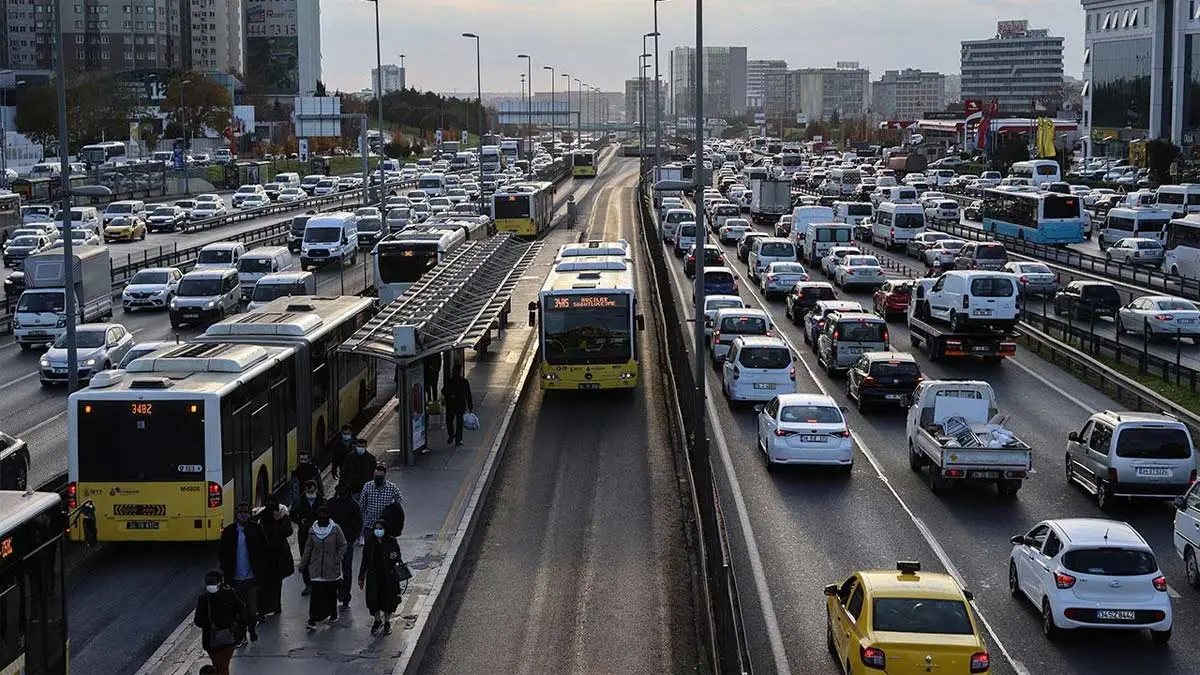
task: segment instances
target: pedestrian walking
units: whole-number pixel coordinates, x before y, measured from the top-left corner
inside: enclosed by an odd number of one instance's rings
[[[352,428],[348,423],[341,427],[340,435],[333,447],[331,461],[331,475],[336,481],[339,477],[341,468],[349,454],[353,451],[354,443],[354,437]]]
[[[337,592],[342,573],[342,563],[348,543],[342,529],[331,519],[328,506],[323,504],[317,511],[317,518],[310,531],[309,542],[300,561],[311,581],[312,589],[309,599],[309,618],[306,624],[307,628],[314,629],[318,621],[329,619],[331,623],[338,620]]]
[[[336,486],[334,498],[327,503],[332,520],[340,525],[349,540],[356,532],[360,532],[362,527],[362,516],[360,507],[357,501],[352,497],[350,487],[346,483],[342,482]],[[351,588],[354,577],[354,546],[347,546],[342,560],[342,577],[338,592],[338,598],[342,608],[348,609],[351,597]]]
[[[399,487],[394,483],[386,480],[387,467],[381,463],[376,466],[373,475],[373,479],[364,485],[359,501],[363,522],[366,526],[363,531],[364,537],[370,536],[376,520],[382,518],[386,508],[392,504],[402,502],[402,496]]]
[[[225,584],[223,574],[218,569],[206,573],[204,593],[199,595],[193,617],[193,624],[202,629],[202,646],[212,661],[214,672],[220,675],[229,675],[231,660],[243,627],[253,618],[247,615],[246,607],[237,593],[229,585]],[[252,640],[258,637],[252,633]]]
[[[310,528],[315,521],[317,510],[326,503],[324,498],[319,495],[316,481],[310,480],[305,484],[303,496],[294,503],[290,511],[290,519],[296,525],[297,539],[299,551],[302,557],[308,541]],[[301,570],[304,581],[303,596],[307,596],[310,592],[311,588],[310,580],[306,569],[302,566]]]
[[[324,498],[324,488],[319,469],[311,460],[311,455],[306,451],[301,450],[298,454],[298,463],[293,471],[289,486],[290,503],[294,505],[299,498],[304,494],[305,487],[309,481],[313,481],[316,486],[318,495]]]
[[[376,636],[381,630],[384,635],[391,633],[391,619],[400,601],[400,581],[398,569],[402,561],[400,549],[396,539],[387,535],[386,523],[380,519],[374,522],[372,529],[372,536],[367,539],[364,549],[358,576],[359,588],[365,590],[365,602],[374,619],[371,629],[371,634]]]
[[[360,438],[355,440],[354,450],[346,459],[342,469],[340,482],[344,482],[349,488],[354,499],[361,503],[360,497],[363,486],[372,479],[373,472],[378,460],[373,453],[368,451],[365,440]],[[349,532],[348,536],[356,539],[359,545],[363,545],[363,538],[356,532]]]
[[[427,404],[437,400],[438,382],[440,377],[442,356],[439,354],[425,357],[424,364],[424,383],[426,399]]]
[[[466,412],[473,412],[473,400],[469,381],[464,377],[462,366],[455,366],[452,376],[446,381],[443,392],[447,418],[447,444],[452,443],[456,446],[462,446],[463,417]]]
[[[246,623],[251,641],[256,640],[257,601],[259,580],[266,578],[270,567],[267,539],[262,526],[251,520],[251,511],[248,503],[242,502],[235,507],[235,522],[222,530],[218,547],[218,557],[223,577],[238,594],[245,606],[250,620]]]
[[[293,531],[293,525],[289,518],[289,510],[273,496],[268,496],[265,500],[264,510],[260,516],[260,523],[266,536],[267,546],[267,569],[259,587],[257,611],[257,618],[260,623],[266,616],[281,613],[281,596],[283,580],[295,572],[295,564],[289,539]]]

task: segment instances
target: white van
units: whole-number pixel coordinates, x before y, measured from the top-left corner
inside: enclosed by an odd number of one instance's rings
[[[302,271],[269,273],[257,280],[249,296],[248,311],[256,311],[270,302],[280,297],[299,295],[316,295],[316,281],[315,276],[312,272]]]
[[[914,188],[907,185],[899,185],[883,188],[878,188],[871,196],[872,203],[878,208],[881,203],[890,202],[896,204],[914,204],[919,203],[919,192]]]
[[[958,176],[953,169],[931,169],[925,173],[931,185],[938,187],[945,187],[951,185],[953,180]]]
[[[1061,182],[1061,168],[1058,162],[1053,160],[1040,159],[1013,163],[1007,177],[1012,178],[1028,179],[1031,185],[1035,187],[1048,183]]]
[[[821,190],[822,194],[842,197],[854,195],[859,192],[862,181],[861,172],[856,168],[834,168],[828,172]]]
[[[438,173],[429,173],[421,175],[418,181],[417,188],[422,191],[429,197],[439,197],[444,196],[446,187],[444,174]]]
[[[793,240],[801,250],[805,250],[805,238],[807,234],[808,224],[816,222],[828,223],[834,221],[834,213],[832,208],[824,206],[810,205],[798,205],[793,208],[792,215],[791,229]]]
[[[959,332],[968,325],[988,325],[999,328],[1009,329],[1015,327],[1019,318],[1018,298],[1019,288],[1017,275],[1009,273],[972,271],[951,271],[943,274],[924,295],[927,302],[929,316],[949,324],[952,331]]]
[[[101,217],[98,210],[94,207],[90,206],[77,206],[71,208],[70,213],[71,228],[94,230],[98,232],[101,226]],[[60,215],[55,223],[59,230],[66,230],[64,218]]]
[[[874,210],[871,202],[845,201],[837,201],[833,203],[833,221],[845,223],[853,226],[871,220],[874,214]]]
[[[872,232],[872,243],[888,249],[906,246],[909,241],[918,234],[924,232],[926,227],[925,212],[921,204],[883,202],[876,211]]]
[[[1187,183],[1179,185],[1163,185],[1158,188],[1157,192],[1156,207],[1171,210],[1174,218],[1181,218],[1190,213],[1200,213],[1200,184]]]
[[[741,335],[733,340],[722,366],[722,390],[729,402],[754,401],[767,401],[780,394],[795,393],[797,389],[796,372],[792,351],[781,338],[773,336]]]
[[[748,275],[753,279],[757,279],[759,274],[766,270],[771,262],[797,262],[797,249],[793,241],[786,238],[776,237],[757,237],[753,242],[747,259],[748,269]]]
[[[854,226],[843,223],[829,222],[815,222],[807,224],[802,241],[798,245],[803,250],[803,256],[810,268],[819,265],[821,260],[835,246],[852,246],[855,242],[855,235]]]
[[[106,226],[113,220],[117,218],[133,216],[138,216],[144,220],[147,216],[146,206],[144,202],[140,200],[123,200],[111,202],[107,206],[102,217],[102,225]]]
[[[1165,231],[1167,223],[1172,219],[1172,211],[1161,208],[1112,208],[1106,214],[1104,226],[1099,230],[1098,243],[1101,250],[1105,250],[1121,239],[1131,237],[1140,237],[1157,239],[1161,243],[1165,243]]]
[[[301,270],[308,270],[310,266],[318,266],[335,261],[342,263],[348,260],[354,265],[357,261],[358,241],[357,220],[354,214],[347,212],[331,212],[312,216],[306,223],[304,237],[301,244]]]
[[[245,244],[240,242],[223,242],[211,243],[203,247],[198,254],[193,270],[232,268],[236,269],[238,263],[242,256],[246,254]]]
[[[299,174],[294,172],[281,172],[274,176],[273,182],[280,185],[282,189],[290,187],[294,187],[299,188],[301,185],[301,178]]]
[[[257,282],[267,274],[291,271],[294,267],[294,261],[291,253],[286,246],[267,246],[254,248],[241,257],[237,265],[238,274],[244,297],[249,298]]]
[[[700,234],[698,224],[694,221],[685,221],[680,224],[674,253],[675,257],[682,258],[687,251],[697,244]]]
[[[676,209],[668,209],[661,220],[663,241],[667,244],[673,244],[677,237],[680,223],[696,220],[695,214],[690,210],[685,208],[680,208]]]

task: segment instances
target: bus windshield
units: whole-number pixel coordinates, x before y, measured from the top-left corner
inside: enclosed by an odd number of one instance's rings
[[[624,363],[632,359],[630,301],[626,294],[598,294],[594,295],[570,295],[547,298],[544,306],[542,331],[545,362],[554,365],[572,365]]]
[[[500,197],[495,200],[494,206],[496,219],[526,218],[530,216],[529,196],[525,195],[508,195],[510,196]]]
[[[437,265],[439,261],[438,245],[434,243],[406,243],[396,245],[380,246],[377,252],[380,281],[384,283],[409,283],[416,282],[428,271]]]
[[[78,416],[79,480],[94,482],[136,481],[141,482],[172,481],[203,481],[204,451],[204,403],[200,401],[157,400],[153,401],[93,401],[79,404]]]

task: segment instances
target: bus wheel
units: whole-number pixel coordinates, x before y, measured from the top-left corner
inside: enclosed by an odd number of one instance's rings
[[[256,483],[254,499],[254,505],[257,507],[265,506],[265,500],[269,492],[269,482],[267,476],[267,472],[265,467],[261,467],[259,471]]]

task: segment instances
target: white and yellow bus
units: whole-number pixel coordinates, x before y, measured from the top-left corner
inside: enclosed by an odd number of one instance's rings
[[[130,363],[125,371],[108,371],[95,377],[88,387],[71,395],[68,405],[68,501],[92,500],[96,505],[98,536],[101,541],[202,541],[218,539],[223,526],[232,521],[235,504],[243,501],[258,505],[286,485],[301,448],[320,459],[333,435],[363,410],[375,393],[375,367],[367,358],[336,352],[338,346],[373,315],[372,300],[354,297],[326,298],[296,295],[271,302],[260,311],[236,316],[216,324],[193,342],[167,347]]]
[[[639,312],[632,265],[620,258],[611,260],[622,264],[615,269],[602,269],[551,271],[539,294],[539,347],[541,388],[546,390],[633,389],[639,382],[639,344],[637,333],[644,329],[644,321]]]
[[[581,149],[573,151],[571,156],[572,162],[572,176],[577,178],[580,177],[586,177],[593,178],[597,176],[597,172],[598,156],[595,150],[589,149]]]
[[[505,232],[524,237],[536,238],[551,227],[554,209],[554,185],[546,181],[533,181],[516,183],[504,186],[503,191],[495,193],[492,198],[492,214],[497,232]]]

